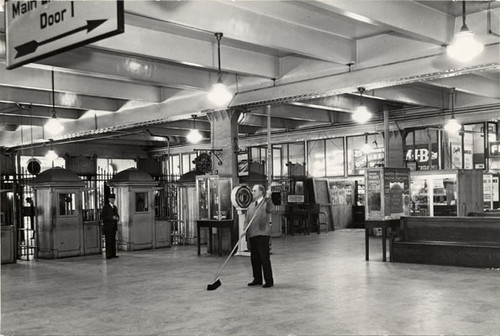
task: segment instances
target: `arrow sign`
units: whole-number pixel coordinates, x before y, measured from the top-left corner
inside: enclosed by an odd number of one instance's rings
[[[0,0],[0,3],[5,2],[5,10],[6,46],[5,50],[6,68],[10,70],[57,54],[120,34],[124,32],[124,0],[88,1],[56,1]]]
[[[61,34],[40,42],[33,40],[13,48],[17,51],[15,58],[21,57],[32,53],[36,51],[39,46],[52,42],[77,33],[81,31],[87,30],[87,34],[108,20],[104,19],[102,20],[88,20],[86,25]]]

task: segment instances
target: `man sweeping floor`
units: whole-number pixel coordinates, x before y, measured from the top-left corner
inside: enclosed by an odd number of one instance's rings
[[[261,185],[254,185],[252,189],[253,202],[249,207],[246,214],[245,229],[249,223],[249,219],[253,217],[253,221],[247,231],[247,235],[249,242],[249,247],[251,255],[251,260],[253,275],[253,281],[247,285],[252,286],[262,285],[263,288],[268,288],[274,286],[270,256],[270,243],[271,229],[269,221],[269,214],[272,210],[272,203],[268,195],[265,195],[265,188]],[[262,201],[266,203],[260,206]],[[263,285],[263,278],[265,282]]]

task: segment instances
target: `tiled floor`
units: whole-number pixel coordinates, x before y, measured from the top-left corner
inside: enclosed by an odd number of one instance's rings
[[[382,263],[380,238],[373,237],[371,243],[371,261],[364,261],[364,230],[338,230],[327,234],[274,238],[272,259],[276,286],[269,289],[247,287],[246,283],[252,279],[249,257],[234,256],[221,276],[222,286],[213,292],[205,290],[225,258],[208,255],[197,256],[195,246],[179,246],[166,249],[120,253],[120,258],[109,260],[96,256],[26,262],[2,266],[2,313],[1,328],[3,335],[288,335],[428,335],[432,334],[477,335],[500,334],[500,271],[496,270],[390,263]]]

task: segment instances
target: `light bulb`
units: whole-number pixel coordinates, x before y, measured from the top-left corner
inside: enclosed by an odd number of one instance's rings
[[[477,56],[483,51],[484,47],[481,43],[476,40],[473,32],[471,31],[465,26],[460,32],[456,33],[451,43],[447,47],[446,51],[449,56],[454,59],[460,62],[469,62]]]
[[[218,81],[218,82],[213,85],[207,96],[209,100],[218,106],[223,106],[228,104],[232,98],[233,95],[229,92],[227,88],[221,80]]]
[[[57,153],[52,149],[50,149],[45,156],[45,158],[51,161],[53,161],[57,159],[58,157]]]
[[[453,115],[452,118],[448,120],[448,121],[444,127],[447,132],[451,134],[454,134],[458,132],[461,128],[461,126],[456,119],[455,119]]]
[[[57,134],[61,133],[64,129],[64,127],[59,120],[55,115],[45,124],[45,129],[48,133],[53,134]]]
[[[195,144],[200,142],[202,139],[203,138],[200,132],[196,129],[191,129],[187,136],[187,140],[191,143]]]
[[[373,150],[372,146],[370,144],[366,143],[361,147],[361,149],[362,153],[366,155],[367,154],[371,153]]]
[[[367,122],[372,116],[372,113],[369,111],[368,110],[366,106],[362,105],[356,108],[352,116],[352,119],[357,122],[362,124]]]

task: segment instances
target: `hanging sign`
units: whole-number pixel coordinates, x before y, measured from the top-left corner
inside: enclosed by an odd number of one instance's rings
[[[13,69],[22,65],[51,56],[76,47],[103,39],[124,32],[124,8],[122,0],[93,1],[65,1],[43,0],[21,1],[5,0],[6,47],[6,55],[7,69]]]

